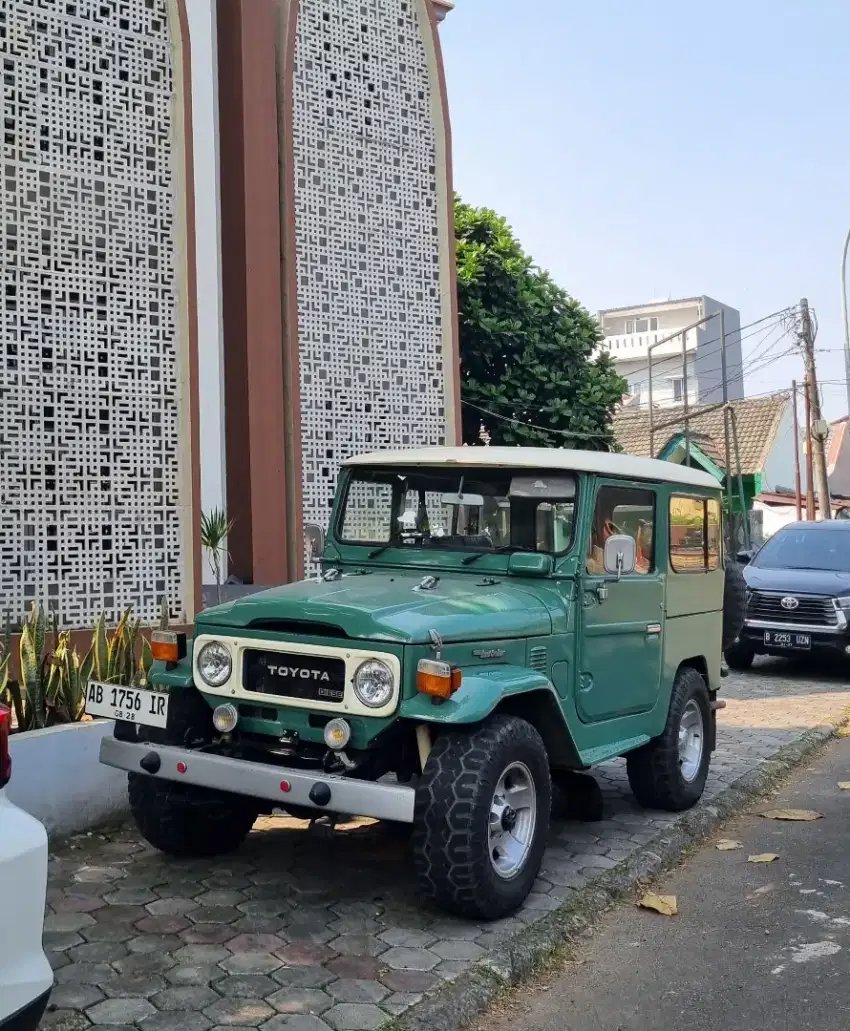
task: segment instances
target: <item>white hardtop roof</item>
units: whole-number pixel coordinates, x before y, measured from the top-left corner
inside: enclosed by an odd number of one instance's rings
[[[522,468],[573,471],[644,480],[662,481],[700,487],[720,488],[720,484],[711,474],[670,462],[624,454],[565,449],[477,446],[473,447],[431,447],[416,449],[375,452],[351,457],[344,462],[344,466],[361,466],[372,465],[437,466],[451,464],[480,467]]]

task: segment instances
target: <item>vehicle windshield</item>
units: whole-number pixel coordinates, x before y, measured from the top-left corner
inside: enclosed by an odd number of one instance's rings
[[[567,549],[571,543],[576,490],[576,478],[569,472],[530,472],[526,470],[462,468],[454,466],[431,468],[356,468],[349,479],[337,526],[337,536],[346,543],[373,545],[377,548],[401,547],[487,553],[495,551],[538,551],[559,554]]]
[[[850,533],[836,528],[800,528],[783,528],[767,541],[752,561],[754,567],[777,569],[787,568],[823,570],[841,572],[850,572]]]

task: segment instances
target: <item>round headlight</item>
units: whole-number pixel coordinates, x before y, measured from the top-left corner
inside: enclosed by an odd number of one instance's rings
[[[363,704],[371,708],[381,708],[391,699],[394,687],[393,673],[387,664],[380,660],[372,659],[364,662],[357,668],[354,677],[354,690],[357,697]]]
[[[225,645],[217,641],[212,641],[204,645],[199,652],[197,660],[197,668],[203,682],[211,687],[220,687],[229,679],[232,669],[232,661],[230,651]]]

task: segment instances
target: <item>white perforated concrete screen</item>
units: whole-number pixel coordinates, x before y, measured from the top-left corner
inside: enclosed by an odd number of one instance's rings
[[[447,423],[443,312],[445,283],[441,282],[441,217],[438,208],[438,176],[446,177],[445,165],[439,169],[433,91],[437,89],[423,35],[429,28],[414,0],[300,0],[294,74],[294,157],[304,521],[325,526],[340,462],[353,453],[392,447],[444,443]]]
[[[155,620],[160,596],[169,598],[174,616],[180,616],[186,594],[180,489],[182,445],[189,428],[178,425],[180,352],[176,322],[175,224],[171,54],[166,0],[4,0],[0,5],[3,128],[1,204],[4,291],[0,332],[0,603],[15,621],[34,600],[56,609],[64,626],[90,626],[102,610],[113,618],[128,604],[145,620]]]

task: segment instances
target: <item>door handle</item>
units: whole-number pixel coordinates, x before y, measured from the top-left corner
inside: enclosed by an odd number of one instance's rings
[[[607,600],[609,592],[607,584],[602,583],[596,586],[596,593],[597,599],[600,604]]]
[[[657,636],[661,634],[662,627],[660,623],[651,623],[653,624],[648,624],[646,630],[647,636]]]

